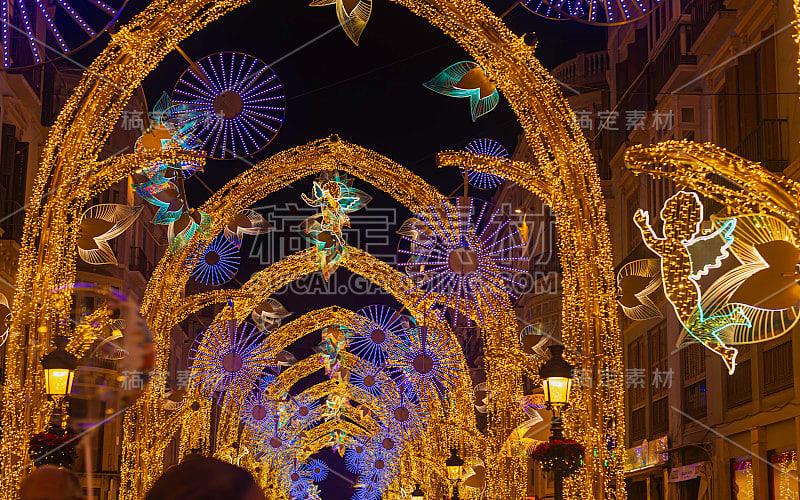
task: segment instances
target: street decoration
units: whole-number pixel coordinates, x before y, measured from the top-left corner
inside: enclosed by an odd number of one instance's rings
[[[796,200],[800,190],[796,182],[763,170],[760,166],[712,145],[680,141],[668,141],[648,148],[636,147],[626,152],[626,164],[634,171],[668,179],[676,175],[668,170],[680,165],[680,172],[692,172],[685,185],[695,191],[680,191],[665,202],[660,214],[664,227],[662,238],[652,229],[649,214],[640,210],[635,214],[634,221],[642,232],[645,243],[659,258],[661,287],[657,288],[647,284],[620,291],[623,298],[632,290],[643,289],[633,295],[646,304],[641,298],[661,289],[684,327],[677,344],[700,343],[721,356],[731,375],[736,367],[737,345],[766,341],[784,334],[797,323],[800,312],[800,286],[796,269],[800,258],[797,239],[800,234]],[[728,209],[728,215],[721,217],[713,215],[706,222],[699,194],[721,203]],[[712,167],[725,174],[727,181],[749,186],[747,192],[737,191],[709,176]],[[637,274],[655,278],[651,263],[632,264],[648,271]]]
[[[0,293],[0,347],[6,342],[9,333],[10,319],[11,309],[10,311],[9,303],[7,298],[4,294]]]
[[[627,24],[648,16],[658,5],[661,0],[526,0],[521,4],[529,11],[542,17],[554,20],[571,20],[595,26],[613,26]]]
[[[327,477],[329,472],[329,468],[327,464],[323,461],[319,459],[315,459],[310,461],[306,468],[310,473],[311,477],[313,481],[318,483],[324,481]]]
[[[344,458],[347,469],[354,474],[360,474],[366,463],[372,455],[372,449],[369,445],[369,439],[363,436],[357,438],[344,450]]]
[[[403,334],[409,329],[410,325],[408,318],[399,313],[396,309],[381,305],[370,305],[359,310],[356,316],[352,318],[351,323],[342,326],[347,331],[349,338],[349,350],[354,354],[379,367],[386,363],[391,352],[398,349]]]
[[[76,243],[79,255],[83,261],[95,265],[117,265],[117,259],[108,242],[119,236],[135,222],[143,207],[114,204],[100,204],[92,207],[83,212],[80,223],[80,233]]]
[[[266,332],[273,331],[279,327],[282,320],[291,315],[279,301],[269,298],[252,310],[251,317],[253,321],[261,331]]]
[[[291,425],[282,424],[276,419],[273,423],[253,430],[251,436],[251,441],[253,444],[253,451],[260,462],[269,467],[279,469],[284,469],[288,468],[298,454],[300,447],[299,439],[295,429]]]
[[[251,430],[260,428],[274,422],[279,414],[279,406],[276,400],[267,396],[264,391],[259,391],[252,393],[244,398],[240,406],[240,415],[242,420]]]
[[[464,147],[464,151],[474,154],[489,156],[506,159],[509,157],[508,152],[502,144],[492,139],[482,138],[471,141]],[[475,170],[462,168],[462,172],[466,169],[468,182],[473,186],[480,189],[493,189],[497,187],[502,183],[503,179],[496,175]]]
[[[352,186],[352,179],[336,171],[324,171],[313,183],[311,198],[302,193],[302,199],[311,207],[319,208],[321,212],[306,219],[301,225],[302,234],[315,248],[321,272],[326,280],[334,273],[344,255],[346,245],[343,229],[350,226],[349,214],[358,210],[363,207],[371,200],[370,196]]]
[[[192,278],[206,285],[213,286],[218,286],[226,283],[233,279],[239,269],[240,258],[239,253],[239,248],[229,241],[224,235],[220,234],[209,244],[199,252],[195,263],[191,273]]]
[[[355,399],[370,404],[374,403],[377,399],[381,398],[385,391],[390,390],[392,382],[388,374],[383,370],[364,359],[359,359],[355,364],[350,367],[348,382]]]
[[[469,98],[470,110],[471,117],[473,121],[494,109],[499,101],[499,94],[494,84],[487,76],[483,68],[475,62],[469,61],[461,61],[448,67],[428,81],[422,85],[433,91],[446,96],[461,98]]]
[[[460,317],[475,318],[482,322],[487,314],[496,313],[489,299],[507,295],[514,298],[511,287],[523,285],[511,276],[517,269],[512,266],[526,259],[521,253],[525,245],[515,224],[501,213],[500,209],[482,200],[471,198],[456,198],[450,203],[427,207],[426,211],[417,215],[418,219],[424,223],[431,236],[424,240],[402,235],[398,253],[409,260],[398,265],[416,269],[411,278],[423,278],[413,290],[424,289],[426,294],[421,294],[418,303],[425,297],[431,296],[435,298],[429,309],[435,304],[443,305],[438,316],[443,317],[446,310],[452,309],[455,321]]]
[[[424,406],[408,397],[404,388],[386,392],[377,404],[376,414],[382,425],[404,440],[415,439],[421,435],[427,422],[429,415]]]
[[[571,439],[563,439],[559,440],[552,440],[543,442],[537,445],[530,458],[539,463],[543,471],[548,472],[557,472],[565,476],[573,475],[582,466],[585,453],[585,449],[583,445]]]
[[[659,259],[639,259],[627,263],[621,267],[617,274],[617,281],[618,293],[617,300],[624,314],[629,318],[636,321],[642,321],[655,318],[664,317],[655,303],[653,297],[654,292],[661,289],[661,268]]]
[[[55,61],[90,44],[115,22],[128,0],[96,0],[82,1],[60,0],[52,5],[40,0],[33,2],[26,0],[3,0],[0,4],[0,16],[3,25],[2,40],[3,69],[21,69]],[[48,40],[52,39],[53,46],[43,43],[46,33]],[[43,29],[45,33],[39,32],[39,27]],[[19,45],[18,50],[11,50]],[[23,47],[27,44],[27,51]],[[24,35],[18,39],[19,34]]]
[[[336,10],[337,17],[342,28],[350,40],[357,46],[361,36],[370,18],[372,7],[372,0],[312,0],[310,4],[313,7],[334,5]]]
[[[289,404],[289,414],[292,421],[293,425],[302,430],[307,429],[313,425],[322,418],[324,410],[318,402],[304,393],[299,396],[291,398]]]
[[[206,329],[196,347],[192,348],[190,358],[192,362],[191,379],[200,392],[209,398],[215,398],[219,403],[239,402],[257,385],[262,370],[268,363],[265,347],[260,343],[260,336],[255,328],[245,323],[239,325],[234,321],[228,321],[222,324],[216,323]]]
[[[227,240],[238,248],[242,246],[244,234],[253,236],[267,234],[275,229],[265,220],[263,216],[254,210],[250,209],[245,209],[240,212],[225,226],[223,234]]]
[[[222,159],[233,159],[252,155],[266,147],[276,136],[285,118],[285,98],[282,85],[277,75],[266,63],[249,55],[236,52],[222,52],[209,55],[193,63],[178,80],[172,93],[172,102],[178,106],[174,111],[173,124],[195,138],[203,151],[213,158]]]
[[[399,370],[407,378],[415,393],[420,395],[427,400],[443,395],[454,387],[458,377],[458,370],[459,348],[455,342],[445,337],[443,333],[434,327],[429,327],[424,325],[409,332],[402,342],[395,345],[391,353],[388,366]]]

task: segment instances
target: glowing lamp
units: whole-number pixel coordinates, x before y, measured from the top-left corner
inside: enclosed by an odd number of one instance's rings
[[[543,385],[545,401],[548,407],[552,408],[555,414],[558,415],[567,407],[572,380],[573,366],[566,361],[562,356],[564,349],[564,345],[552,345],[548,347],[551,355],[550,359],[540,367],[539,374]]]
[[[410,496],[412,500],[424,500],[424,493],[421,489],[419,483],[417,483],[416,482],[414,491],[411,492]]]
[[[448,478],[449,480],[454,482],[459,480],[461,476],[464,463],[464,460],[459,457],[457,448],[453,448],[451,451],[451,455],[446,461],[446,466]]]
[[[77,358],[66,350],[66,346],[69,341],[68,337],[62,336],[54,336],[53,341],[57,348],[41,358],[41,362],[44,369],[45,390],[48,395],[55,399],[63,398],[71,392],[72,385],[77,364]]]

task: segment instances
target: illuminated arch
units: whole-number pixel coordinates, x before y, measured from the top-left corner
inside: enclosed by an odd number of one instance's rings
[[[245,0],[154,0],[148,8],[113,36],[108,48],[97,58],[59,116],[48,141],[33,193],[23,236],[10,342],[9,375],[4,391],[3,418],[8,430],[3,437],[3,492],[14,492],[21,474],[12,457],[26,449],[30,423],[25,418],[25,402],[19,395],[29,393],[41,404],[41,394],[34,391],[32,380],[20,380],[21,374],[36,372],[35,360],[28,360],[27,370],[20,369],[17,359],[24,325],[48,321],[55,311],[68,312],[69,304],[51,303],[44,293],[74,279],[76,229],[68,224],[84,196],[81,188],[75,186],[43,202],[50,186],[67,186],[79,171],[98,168],[95,162],[122,111],[140,82],[177,44],[212,21],[243,4]],[[496,82],[518,116],[545,183],[554,187],[551,206],[556,217],[563,276],[563,340],[576,353],[573,360],[590,368],[599,359],[598,370],[622,370],[616,314],[610,244],[599,180],[589,148],[554,80],[533,56],[533,50],[506,28],[502,21],[477,0],[396,0],[457,41]],[[607,454],[605,430],[610,430],[620,444],[624,437],[623,385],[620,379],[611,387],[590,387],[577,391],[568,427],[595,429],[580,436],[588,448],[598,450],[598,457],[590,456],[581,479],[590,494],[611,496],[611,481],[616,481],[615,498],[624,498],[621,453]],[[514,495],[525,474],[520,462],[491,481],[489,495],[496,497]],[[500,395],[508,388],[507,369],[502,359],[487,359],[487,383]],[[499,422],[506,418],[508,409],[498,406],[491,415]],[[489,338],[487,344],[503,343],[502,338]],[[49,345],[48,335],[36,342]],[[64,204],[64,199],[77,200],[74,204]]]

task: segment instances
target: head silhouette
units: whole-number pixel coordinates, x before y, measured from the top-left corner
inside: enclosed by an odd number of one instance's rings
[[[667,200],[661,211],[661,217],[664,222],[664,228],[663,228],[665,239],[683,241],[692,239],[698,231],[698,225],[702,222],[703,212],[703,208],[696,193],[681,191],[676,194]]]
[[[20,490],[20,498],[23,500],[78,500],[83,499],[82,489],[78,478],[75,473],[69,470],[50,465],[46,465],[36,469],[23,480]]]
[[[218,499],[237,500],[265,500],[265,495],[248,471],[221,460],[194,455],[189,455],[181,463],[166,470],[154,484],[146,496],[146,500],[214,500]]]

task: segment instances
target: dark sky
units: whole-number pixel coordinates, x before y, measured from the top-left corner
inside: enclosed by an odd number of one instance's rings
[[[383,0],[375,0],[370,20],[357,47],[339,29],[272,66],[284,85],[286,97],[286,120],[274,142],[250,160],[253,164],[282,150],[336,133],[344,139],[376,151],[404,165],[447,194],[460,186],[460,176],[454,168],[436,168],[434,154],[445,149],[459,149],[473,139],[485,137],[497,140],[512,152],[520,127],[503,97],[496,109],[472,123],[466,99],[448,98],[423,88],[422,83],[453,63],[470,58],[450,39],[402,7]],[[193,60],[220,51],[241,51],[271,64],[337,24],[334,6],[311,8],[303,1],[260,1],[250,2],[181,44],[182,48]],[[605,30],[571,22],[548,21],[518,7],[505,20],[515,33],[535,32],[539,41],[537,55],[548,69],[574,56],[579,51],[600,50],[604,45]],[[374,243],[369,251],[391,261],[396,247],[395,229],[411,214],[384,194],[358,180],[355,185],[374,197],[369,210],[353,214],[353,230],[347,238],[359,247],[369,240],[364,227],[389,235],[389,244]],[[391,297],[355,293],[339,294],[322,292],[325,286],[318,274],[308,282],[312,294],[288,291],[276,296],[296,316],[316,308],[336,304],[356,309],[374,303],[396,304]],[[241,282],[276,259],[279,252],[297,251],[280,242],[296,236],[297,221],[285,223],[283,230],[255,241],[248,239],[243,247],[243,266],[237,278]],[[181,56],[172,52],[143,84],[151,105],[164,91],[170,93],[187,64]],[[293,211],[290,204],[304,205],[299,194],[310,191],[311,179],[305,179],[257,204],[260,212],[274,222]],[[251,166],[243,160],[210,161],[201,177],[214,190]],[[348,482],[333,474],[321,485],[326,499],[351,498]],[[187,188],[191,205],[199,206],[210,194],[197,180],[188,180]],[[290,347],[298,359],[310,354],[310,346],[319,341],[318,333]],[[342,460],[328,450],[321,454],[340,473],[347,475]],[[505,0],[490,4],[495,13],[503,13],[512,2]],[[351,274],[341,269],[331,281],[343,284]],[[132,0],[125,19],[147,2]],[[490,199],[492,192],[472,190],[471,195]],[[376,219],[361,219],[368,214],[376,215]]]

